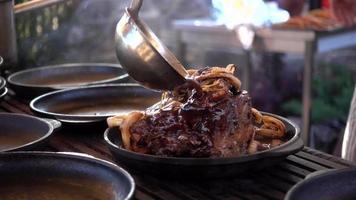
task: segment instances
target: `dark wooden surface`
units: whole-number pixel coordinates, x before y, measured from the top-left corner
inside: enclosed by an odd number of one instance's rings
[[[277,165],[259,172],[250,173],[228,179],[214,180],[207,181],[203,180],[186,181],[168,180],[144,174],[132,173],[137,185],[135,195],[135,199],[168,199],[172,200],[177,199],[235,199],[283,199],[287,191],[298,182],[302,180],[309,174],[319,170],[348,168],[353,165],[345,160],[305,147],[302,151],[288,157],[284,161]],[[105,123],[88,126],[74,126],[66,125],[53,136],[47,146],[44,150],[57,152],[62,151],[76,152],[85,153],[109,161],[114,162],[110,153],[103,140],[103,134],[105,127]],[[20,100],[14,97],[11,91],[0,103],[0,112],[33,114],[28,106],[28,101]]]

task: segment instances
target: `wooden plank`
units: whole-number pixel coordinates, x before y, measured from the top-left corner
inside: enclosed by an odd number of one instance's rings
[[[164,200],[166,199],[163,195],[163,197],[158,194],[157,193],[153,191],[153,192],[147,189],[146,187],[136,184],[136,191],[139,191],[147,196],[151,196],[150,198],[157,200]]]
[[[260,183],[258,184],[267,187],[267,186],[274,189],[272,190],[277,190],[282,193],[287,191],[294,185],[290,183],[283,180],[277,179],[276,177],[269,174],[262,173],[258,175],[253,176],[255,177],[253,178]],[[269,195],[271,194],[266,194]]]
[[[210,195],[205,195],[196,190],[195,191],[192,187],[188,187],[185,183],[189,181],[185,181],[165,180],[159,180],[152,176],[145,176],[144,180],[146,184],[151,184],[158,185],[161,189],[169,192],[174,194],[182,199],[192,200],[203,199],[212,199]]]
[[[137,189],[136,188],[135,195],[135,199],[140,200],[155,200],[154,197],[152,197],[142,191],[141,191]]]
[[[279,179],[283,180],[292,184],[294,184],[298,183],[298,182],[303,180],[303,178],[297,176],[287,171],[283,170],[278,170],[278,168],[274,168],[268,171],[268,173],[272,176],[278,177]]]
[[[307,152],[305,153],[311,154],[324,159],[326,160],[330,160],[330,161],[344,165],[350,167],[356,167],[356,164],[344,159],[337,157],[334,156],[329,154],[324,153],[315,149],[311,149],[311,148],[306,147],[301,151]]]
[[[241,189],[236,187],[234,184],[232,187],[231,183],[233,183],[233,180],[226,181],[222,180],[219,180],[215,182],[203,182],[199,184],[195,184],[189,183],[188,186],[192,188],[193,188],[201,193],[205,194],[206,196],[210,196],[210,199],[218,199],[216,200],[223,199],[221,195],[225,195],[225,197],[229,195],[233,195],[239,198],[244,199],[265,200],[266,200],[266,198],[255,193],[249,188],[250,192],[248,191],[241,191]],[[225,183],[230,181],[230,184]]]
[[[251,186],[244,186],[244,182],[241,182],[241,180],[236,180],[228,182],[227,184],[223,184],[230,188],[231,192],[236,195],[244,199],[270,199],[265,196],[266,195],[261,195],[258,191],[261,189],[259,184],[254,180]],[[251,176],[251,180],[253,179]]]
[[[295,154],[296,156],[304,159],[318,164],[329,168],[333,168],[338,169],[346,168],[349,166],[339,164],[325,159],[319,157],[311,154],[306,153],[302,151],[299,152]]]
[[[317,170],[321,170],[328,169],[328,167],[323,166],[309,161],[295,156],[293,155],[289,156],[288,155],[287,159],[289,162],[294,163],[299,166],[300,166],[311,169],[317,171]]]
[[[293,185],[286,184],[285,183],[278,180],[274,179],[269,176],[264,174],[259,174],[261,175],[257,175],[253,178],[256,182],[255,186],[251,188],[256,195],[259,195],[267,199],[283,199],[286,191]],[[253,199],[255,198],[250,198]]]
[[[107,149],[109,148],[106,148],[105,144],[94,144],[86,140],[85,141],[84,139],[83,144],[86,146],[91,149],[92,149],[100,154],[109,158],[112,159],[112,156],[109,150]]]
[[[285,162],[282,163],[275,167],[280,168],[287,171],[292,174],[294,174],[302,178],[303,178],[314,171],[313,169],[312,171],[302,168],[301,168],[292,164]]]
[[[173,188],[175,188],[181,192],[187,193],[185,194],[189,196],[189,198],[196,199],[208,199],[212,200],[217,198],[215,198],[205,193],[200,192],[200,191],[193,188],[194,187],[190,187],[182,182],[181,183],[175,184],[172,185]]]
[[[84,152],[83,152],[79,149],[70,144],[65,141],[64,141],[56,138],[52,138],[50,141],[51,148],[52,147],[58,149],[58,151],[65,152],[71,152],[86,153]]]
[[[1,107],[8,112],[15,113],[25,114],[24,112],[17,108],[12,106],[5,101],[2,101],[0,104]]]
[[[143,191],[156,199],[170,199],[175,200],[182,199],[178,196],[170,192],[164,190],[160,187],[159,186],[154,184],[150,184],[150,183],[145,181],[145,177],[143,176],[137,177],[136,175],[135,180],[138,189],[142,191]]]
[[[27,114],[34,115],[29,106],[28,105],[18,101],[18,100],[11,98],[9,98],[6,102],[10,105],[22,111],[22,112]]]

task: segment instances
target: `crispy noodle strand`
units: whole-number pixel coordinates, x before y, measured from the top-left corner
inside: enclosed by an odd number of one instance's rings
[[[144,112],[138,111],[134,111],[126,115],[122,115],[111,117],[108,118],[107,121],[109,127],[119,127],[120,131],[121,131],[122,141],[125,149],[132,150],[130,140],[131,135],[130,130],[129,130],[132,125],[133,124],[144,116]]]
[[[263,117],[261,113],[256,109],[255,108],[251,108],[252,114],[254,118],[256,123],[259,124],[261,124],[263,121]]]
[[[283,122],[273,117],[269,116],[265,116],[260,113],[257,109],[253,108],[251,110],[256,124],[263,124],[258,128],[256,130],[256,134],[266,137],[271,138],[282,138],[285,134],[285,130],[286,128]]]
[[[229,72],[227,69],[214,67],[213,68],[211,71],[211,73],[204,74],[196,76],[196,80],[200,82],[202,82],[207,79],[213,79],[222,78],[227,80],[238,90],[240,90],[241,86],[241,81],[236,77],[232,74],[234,70],[234,68],[231,68]]]

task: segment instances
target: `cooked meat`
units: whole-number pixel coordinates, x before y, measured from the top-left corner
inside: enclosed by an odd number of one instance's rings
[[[255,109],[251,108],[251,99],[247,91],[240,91],[241,82],[233,74],[235,69],[233,65],[229,65],[225,68],[215,67],[198,70],[188,70],[189,75],[188,80],[184,84],[177,87],[172,91],[163,93],[161,101],[149,108],[144,112],[137,111],[124,115],[112,117],[107,120],[110,127],[120,126],[123,144],[126,149],[141,153],[164,156],[183,157],[226,157],[242,155],[248,153],[253,153],[262,148],[270,148],[269,141],[283,137],[285,133],[285,127],[283,123],[277,119],[269,116],[263,116],[260,112]],[[261,139],[267,141],[256,141]]]
[[[174,156],[203,157],[217,156],[219,157],[246,154],[248,142],[252,136],[254,130],[251,112],[251,99],[246,91],[239,92],[227,81],[223,79],[214,79],[215,89],[210,87],[210,90],[196,89],[192,85],[196,84],[200,87],[200,83],[195,83],[192,81],[180,87],[179,90],[185,92],[183,99],[179,101],[173,101],[168,105],[157,104],[147,110],[144,117],[133,124],[130,129],[131,135],[131,146],[133,150],[155,155]],[[190,94],[185,94],[188,88]],[[201,71],[200,74],[202,74],[207,71]]]

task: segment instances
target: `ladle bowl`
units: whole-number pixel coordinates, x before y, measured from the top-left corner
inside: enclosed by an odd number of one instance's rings
[[[129,75],[145,87],[158,90],[171,90],[176,86],[184,83],[187,73],[185,69],[173,54],[169,50],[158,38],[144,22],[139,19],[138,14],[142,4],[142,0],[133,0],[130,8],[126,8],[124,14],[118,23],[116,29],[115,41],[117,57],[120,63]]]

